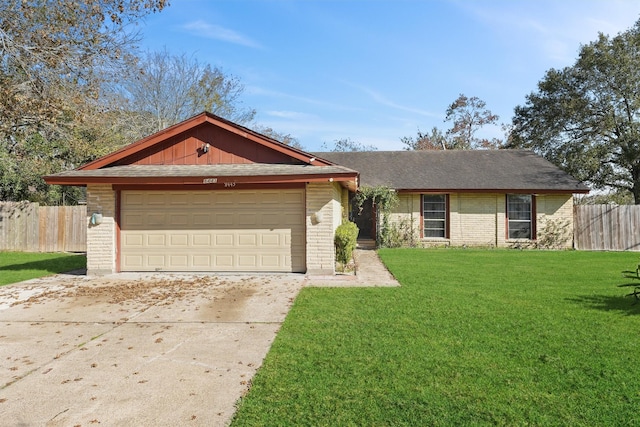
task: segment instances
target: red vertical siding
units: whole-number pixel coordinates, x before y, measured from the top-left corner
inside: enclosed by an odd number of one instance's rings
[[[253,163],[298,163],[300,162],[284,154],[241,136],[209,124],[204,124],[169,139],[148,149],[119,161],[118,164],[163,165],[232,164]],[[204,153],[204,146],[209,143],[208,151]]]

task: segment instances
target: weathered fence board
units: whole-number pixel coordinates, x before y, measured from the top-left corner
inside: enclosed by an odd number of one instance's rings
[[[576,249],[583,250],[639,251],[640,251],[640,206],[632,205],[615,206],[611,205],[579,205],[574,207],[574,242]]]
[[[86,252],[86,231],[87,227],[86,206],[46,206],[40,207],[37,203],[21,202],[0,202],[0,250],[39,252]]]

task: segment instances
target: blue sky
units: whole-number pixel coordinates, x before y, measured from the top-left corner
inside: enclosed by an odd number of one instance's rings
[[[555,0],[493,0],[174,0],[168,8],[148,18],[141,28],[143,49],[160,50],[166,47],[172,53],[193,55],[198,61],[220,67],[225,73],[238,77],[245,86],[242,104],[257,110],[256,122],[297,138],[307,151],[319,150],[323,144],[346,138],[384,150],[403,150],[400,137],[415,136],[418,129],[426,132],[435,126],[445,130],[448,124],[443,121],[447,106],[461,94],[480,97],[503,123],[510,123],[515,105],[522,104],[548,69],[573,65],[580,46],[596,39],[598,32],[614,35],[631,27],[640,17],[640,2],[632,0]],[[497,127],[484,129],[485,136],[503,137],[502,131]]]

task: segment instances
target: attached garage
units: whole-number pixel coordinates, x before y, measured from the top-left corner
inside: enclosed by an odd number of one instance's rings
[[[304,188],[279,190],[201,191],[122,191],[120,214],[120,271],[164,271],[305,272],[305,219]]]
[[[345,216],[348,191],[356,191],[358,173],[277,141],[216,116],[205,112],[76,169],[45,177],[47,184],[87,186],[87,270],[90,276],[124,271],[129,272],[305,272],[309,274],[331,274],[335,272],[334,232]]]

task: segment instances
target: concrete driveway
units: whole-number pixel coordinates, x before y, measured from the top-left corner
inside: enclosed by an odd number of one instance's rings
[[[128,426],[227,425],[234,412],[234,404],[248,389],[252,377],[260,365],[304,280],[303,275],[149,275],[145,276],[121,274],[103,278],[63,275],[0,287],[0,424],[15,426],[76,426],[109,425]]]

